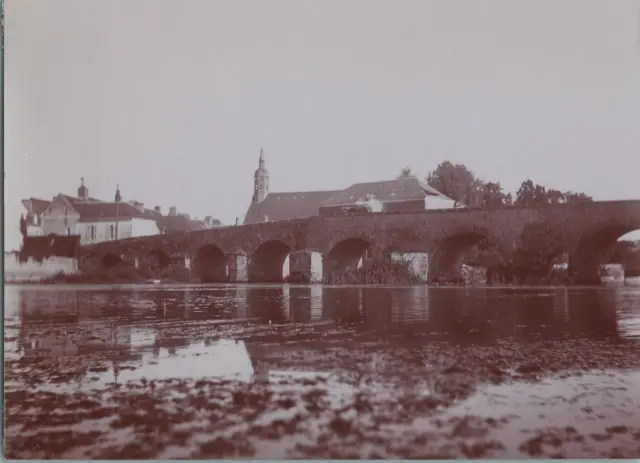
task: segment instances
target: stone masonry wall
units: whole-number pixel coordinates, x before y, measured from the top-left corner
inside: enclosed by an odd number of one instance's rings
[[[226,255],[234,253],[245,256],[249,260],[259,248],[273,242],[283,243],[291,251],[314,251],[325,256],[339,243],[350,238],[359,238],[369,243],[374,252],[429,253],[431,265],[438,266],[438,262],[449,264],[456,259],[454,254],[464,253],[475,241],[485,237],[503,249],[510,250],[521,244],[523,231],[528,225],[543,223],[551,230],[558,230],[552,237],[569,253],[585,254],[604,243],[604,238],[598,241],[604,230],[614,230],[606,236],[621,235],[640,227],[640,201],[614,201],[567,205],[552,205],[541,208],[508,207],[497,209],[464,209],[399,213],[360,214],[344,217],[313,217],[306,219],[217,228],[200,231],[162,235],[103,243],[81,249],[81,265],[83,269],[95,264],[107,253],[125,256],[135,256],[159,250],[171,255],[180,254],[193,258],[200,247],[212,243]]]

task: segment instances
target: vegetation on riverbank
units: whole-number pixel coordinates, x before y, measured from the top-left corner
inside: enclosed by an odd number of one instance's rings
[[[402,261],[394,261],[390,259],[377,258],[364,261],[362,266],[358,268],[351,268],[335,272],[325,277],[323,283],[328,284],[416,284],[425,283],[411,268],[410,263]]]

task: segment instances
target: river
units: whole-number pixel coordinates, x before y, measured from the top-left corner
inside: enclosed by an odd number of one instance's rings
[[[550,458],[640,458],[640,288],[523,288],[342,287],[281,285],[13,286],[5,286],[5,455],[10,458],[435,458]]]

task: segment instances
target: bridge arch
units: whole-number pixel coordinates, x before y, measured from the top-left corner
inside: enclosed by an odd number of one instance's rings
[[[205,244],[197,249],[192,268],[195,275],[200,281],[204,283],[223,282],[227,281],[227,268],[226,257],[223,251],[215,245],[211,244]]]
[[[258,247],[250,257],[248,268],[248,280],[251,282],[282,282],[284,277],[284,264],[292,249],[284,242],[277,240],[269,240],[259,245]]]
[[[463,260],[472,247],[484,240],[491,240],[491,235],[487,230],[479,229],[474,230],[462,230],[451,233],[444,237],[438,244],[429,257],[428,281],[437,281],[442,279],[446,281],[455,281],[461,279],[461,271]]]
[[[635,231],[640,230],[640,216],[625,223],[619,224],[604,224],[594,228],[582,234],[576,245],[570,253],[568,272],[569,276],[574,283],[579,284],[596,284],[600,283],[600,271],[601,265],[608,263],[605,262],[608,252],[617,241],[623,236]]]
[[[351,237],[338,242],[327,252],[323,258],[323,276],[330,279],[332,275],[345,270],[357,268],[361,263],[362,259],[366,258],[368,253],[372,247],[372,243],[363,238],[357,237]]]

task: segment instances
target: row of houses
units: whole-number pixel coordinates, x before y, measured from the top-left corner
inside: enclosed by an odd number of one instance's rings
[[[114,201],[104,201],[91,197],[83,178],[75,196],[58,194],[51,201],[31,197],[22,201],[27,213],[21,223],[23,235],[79,235],[81,245],[126,238],[199,230],[220,226],[222,222],[210,216],[202,220],[193,219],[184,213],[178,213],[175,207],[170,208],[168,214],[163,214],[159,206],[149,209],[140,201],[123,201],[119,187],[115,191]],[[385,181],[357,183],[340,190],[311,191],[274,193],[269,191],[269,173],[266,168],[264,156],[261,151],[258,168],[255,172],[253,197],[244,219],[245,224],[304,218],[316,216],[334,216],[362,212],[403,212],[433,209],[447,209],[456,207],[455,201],[412,175]]]
[[[178,213],[177,207],[171,207],[165,216],[159,206],[150,209],[145,207],[144,203],[137,201],[124,201],[118,187],[113,201],[103,201],[90,196],[88,188],[82,179],[76,197],[60,193],[49,200],[34,198],[23,199],[22,203],[26,210],[21,222],[22,234],[29,236],[54,235],[78,235],[82,245],[112,240],[153,235],[163,233],[171,233],[205,229],[220,226],[221,222],[208,215],[204,220],[192,219],[187,213]]]

